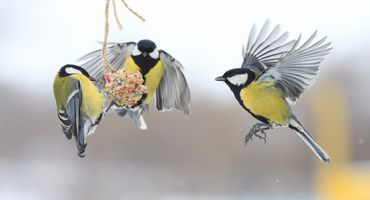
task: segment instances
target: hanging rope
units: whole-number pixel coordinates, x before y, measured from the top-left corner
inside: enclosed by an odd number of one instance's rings
[[[110,0],[106,0],[105,11],[105,21],[104,40],[102,49],[103,63],[103,69],[105,73],[108,71],[108,67],[110,68],[110,72],[112,69],[110,65],[109,61],[107,57],[107,42],[109,31],[109,6]]]
[[[124,1],[126,0],[121,0],[122,2],[129,11],[144,22],[145,22],[145,18],[143,17],[139,14],[129,7],[129,5]]]
[[[109,32],[109,8],[110,0],[106,0],[105,9],[105,18],[104,37],[102,50],[103,62],[103,69],[104,73],[106,73],[110,71],[112,71],[112,67],[107,57],[107,43]],[[116,6],[115,0],[112,0],[113,9],[116,22],[120,30],[121,28],[122,30],[123,26],[119,19]],[[136,12],[131,8],[129,6],[125,1],[126,0],[121,0],[125,7],[133,14],[137,17],[144,22],[145,22],[145,19],[141,15]]]
[[[116,6],[115,0],[112,0],[112,2],[114,13],[115,18],[117,25],[121,31],[122,28],[123,30],[123,26],[119,19],[117,11]]]

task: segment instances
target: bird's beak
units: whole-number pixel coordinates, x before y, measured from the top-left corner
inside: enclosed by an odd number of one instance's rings
[[[149,53],[143,52],[142,53],[143,57],[146,57],[148,54]]]
[[[216,81],[225,81],[225,78],[221,76],[220,77],[216,77],[215,80]]]
[[[89,77],[89,80],[93,81],[97,81],[96,80],[94,77]]]

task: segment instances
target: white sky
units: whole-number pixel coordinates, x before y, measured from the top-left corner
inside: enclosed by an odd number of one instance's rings
[[[327,35],[334,48],[323,64],[322,71],[330,71],[328,63],[338,63],[347,58],[363,60],[363,64],[358,64],[360,68],[366,68],[370,58],[365,56],[370,49],[370,15],[368,11],[370,7],[370,1],[353,0],[349,1],[325,1],[319,0],[299,1],[289,0],[269,1],[263,0],[253,1],[231,0],[226,1],[198,0],[127,0],[128,4],[148,20],[143,23],[128,12],[119,0],[116,0],[119,10],[120,17],[125,27],[124,31],[119,31],[112,16],[111,20],[111,33],[108,40],[117,42],[136,41],[145,38],[151,39],[156,42],[158,47],[167,51],[180,61],[186,68],[185,74],[188,78],[191,89],[200,90],[212,88],[226,92],[226,87],[213,81],[214,77],[221,75],[228,69],[239,67],[242,61],[241,54],[241,49],[247,38],[252,24],[257,23],[260,27],[266,19],[270,19],[272,24],[280,23],[283,30],[288,30],[291,37],[295,37],[302,32],[307,38],[315,29],[319,30],[319,37]],[[104,12],[104,0],[65,0],[61,1],[51,0],[2,0],[0,11],[0,84],[15,84],[35,90],[50,91],[54,77],[59,68],[65,64],[72,63],[84,54],[101,47],[97,42],[103,40]]]

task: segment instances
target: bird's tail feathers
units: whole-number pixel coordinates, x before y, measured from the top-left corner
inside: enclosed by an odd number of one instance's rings
[[[78,131],[75,136],[75,139],[78,151],[78,155],[81,157],[85,157],[85,151],[87,144],[86,139],[88,135],[93,133],[94,132],[96,127],[95,127],[91,121],[87,120],[82,120],[83,122],[80,126]]]
[[[143,130],[146,130],[147,128],[146,122],[145,121],[141,113],[141,109],[133,110],[132,110],[121,108],[122,109],[117,109],[116,111],[118,115],[123,117],[127,116],[128,117],[132,120],[133,120],[137,127]]]
[[[322,161],[326,163],[329,163],[331,160],[329,156],[316,142],[311,135],[307,132],[296,118],[297,117],[293,117],[290,121],[289,126],[289,128],[293,129],[300,137],[311,149],[320,159]]]

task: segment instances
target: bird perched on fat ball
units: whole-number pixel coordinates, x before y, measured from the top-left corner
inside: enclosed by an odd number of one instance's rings
[[[323,59],[330,51],[330,42],[325,42],[326,37],[314,42],[313,42],[318,32],[314,32],[309,39],[299,46],[301,35],[298,39],[287,42],[288,33],[279,34],[280,29],[279,25],[275,26],[270,33],[268,20],[263,26],[257,36],[255,26],[252,27],[246,47],[243,48],[243,62],[241,68],[237,68],[226,71],[222,76],[216,78],[216,81],[222,81],[226,83],[232,91],[241,106],[262,123],[255,123],[245,138],[245,144],[254,136],[265,140],[266,136],[265,131],[277,127],[288,127],[295,131],[323,162],[330,162],[330,158],[326,152],[319,146],[308,132],[303,127],[291,110],[290,105],[294,104],[306,90],[312,86],[318,74],[320,64]]]
[[[120,106],[113,102],[113,109],[121,116],[128,116],[134,121],[139,128],[146,130],[147,126],[142,116],[142,112],[148,108],[148,104],[156,95],[156,106],[159,111],[168,111],[174,109],[186,114],[190,113],[191,94],[186,79],[182,71],[183,67],[179,61],[163,50],[159,50],[154,42],[150,40],[145,39],[138,42],[114,43],[109,43],[107,50],[107,57],[112,69],[113,73],[122,70],[129,73],[134,73],[138,72],[142,75],[143,83],[146,89],[146,93],[138,100],[136,104],[129,107]],[[83,56],[80,60],[87,61],[81,66],[85,69],[97,80],[96,85],[103,91],[107,82],[103,68],[103,57],[100,49]]]
[[[54,94],[57,106],[58,116],[60,122],[64,133],[69,140],[74,137],[77,147],[79,156],[84,157],[85,148],[87,144],[86,137],[94,132],[103,114],[104,101],[104,97],[98,90],[92,81],[95,81],[88,73],[87,71],[80,67],[75,65],[64,65],[59,71],[55,78],[53,87],[54,89]]]

